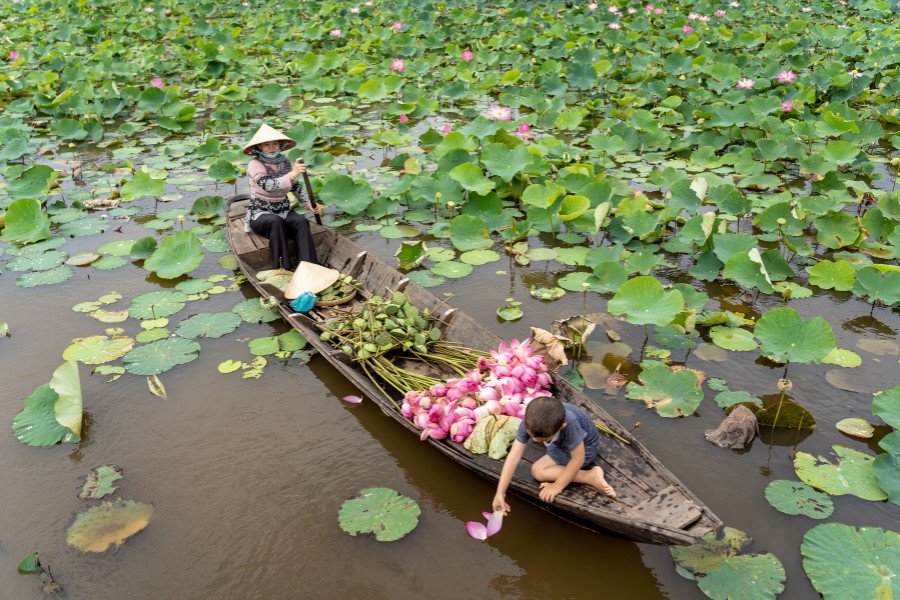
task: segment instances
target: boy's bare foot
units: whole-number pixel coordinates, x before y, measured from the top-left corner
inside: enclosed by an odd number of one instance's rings
[[[590,478],[589,485],[597,489],[607,496],[614,499],[617,495],[615,491],[612,487],[606,480],[602,468],[596,465],[589,473]]]

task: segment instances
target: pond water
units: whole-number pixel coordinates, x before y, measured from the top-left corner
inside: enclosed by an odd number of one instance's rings
[[[60,597],[77,599],[250,598],[569,598],[703,598],[695,584],[677,575],[668,550],[582,529],[517,498],[501,533],[485,544],[470,539],[464,525],[490,507],[493,487],[421,443],[368,402],[351,407],[338,399],[356,391],[320,356],[307,363],[271,360],[259,379],[242,379],[240,373],[220,374],[216,366],[227,359],[250,361],[246,340],[285,331],[283,323],[247,325],[219,339],[203,340],[199,359],[161,375],[169,400],[150,395],[145,378],[127,375],[111,384],[81,365],[86,430],[81,443],[44,448],[27,447],[8,434],[0,437],[0,589],[4,598],[42,598],[37,578],[17,575],[14,565],[35,550],[65,590]],[[859,392],[838,391],[824,379],[829,366],[790,367],[791,398],[811,411],[819,424],[813,433],[766,432],[744,453],[722,450],[702,437],[725,417],[709,392],[695,415],[665,420],[638,401],[592,389],[586,392],[634,434],[729,526],[745,531],[754,539],[753,552],[774,552],[788,571],[784,598],[817,598],[803,571],[799,550],[802,535],[817,522],[776,512],[763,498],[764,487],[774,479],[796,479],[792,462],[795,449],[826,456],[834,443],[878,453],[878,445],[843,436],[833,425],[845,417],[871,418],[871,392],[900,384],[895,344],[900,326],[898,311],[872,307],[844,293],[823,293],[790,303],[805,317],[824,315],[834,329],[839,347],[856,350],[864,363],[849,373]],[[0,320],[8,323],[13,337],[0,340],[4,379],[0,408],[7,424],[22,407],[22,401],[61,364],[61,354],[74,338],[102,334],[106,327],[121,326],[129,336],[141,331],[134,320],[108,326],[70,308],[114,290],[124,296],[115,307],[123,310],[137,294],[174,286],[131,264],[115,270],[77,269],[75,277],[62,285],[17,289],[12,272],[0,275]],[[505,258],[479,267],[464,280],[451,280],[434,290],[505,338],[527,338],[530,326],[548,328],[553,320],[583,311],[580,293],[547,303],[528,297],[529,286],[553,282],[561,265],[541,261],[519,268]],[[155,511],[149,526],[119,549],[87,556],[66,545],[65,528],[87,503],[77,498],[83,476],[93,467],[114,462],[124,470],[119,497],[153,503]],[[337,511],[346,498],[366,487],[390,487],[416,500],[423,510],[418,528],[403,540],[386,544],[344,534],[337,525]],[[721,363],[674,350],[672,360],[727,380],[730,388],[773,397],[784,368],[760,359],[757,352],[731,353]],[[836,498],[833,521],[898,529],[897,506],[845,496]],[[714,303],[755,317],[781,302],[776,295],[745,305],[736,286],[705,285]],[[193,313],[227,311],[253,292],[246,286],[190,303],[171,324]],[[109,240],[141,238],[147,231],[133,221],[121,221],[121,231],[68,240],[67,252],[91,251]],[[399,243],[347,226],[340,231],[390,263]],[[644,329],[620,323],[614,325],[638,362]],[[494,313],[509,297],[522,302],[525,318],[513,323],[500,322]],[[209,253],[192,277],[231,274],[215,262],[222,254]],[[599,330],[582,361],[603,360],[605,336]],[[859,348],[859,340],[884,340],[885,355]],[[587,312],[605,311],[605,300],[593,292],[588,299]],[[658,276],[679,279],[676,270]]]

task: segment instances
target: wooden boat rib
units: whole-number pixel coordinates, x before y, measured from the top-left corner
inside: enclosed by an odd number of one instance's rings
[[[637,541],[664,544],[689,544],[697,542],[702,535],[721,526],[722,522],[636,439],[593,401],[560,377],[554,377],[553,392],[559,399],[582,407],[629,443],[602,432],[600,450],[596,463],[603,468],[618,497],[613,501],[587,485],[571,484],[551,506],[539,500],[539,485],[530,474],[531,464],[545,454],[542,446],[531,442],[510,486],[511,491],[559,515],[591,528],[610,531]],[[428,308],[441,317],[444,339],[478,350],[487,351],[498,347],[502,339],[482,325],[429,292],[357,245],[327,228],[312,223],[311,227],[320,263],[351,275],[363,285],[363,295],[384,294],[385,290],[402,291],[421,309]],[[366,396],[379,404],[384,411],[418,437],[420,430],[400,413],[398,405],[402,399],[389,397],[370,381],[350,356],[320,340],[321,324],[329,315],[331,308],[317,308],[306,314],[293,312],[279,290],[258,281],[255,273],[272,268],[267,239],[243,231],[248,196],[234,196],[226,202],[227,236],[241,271],[262,296],[277,298],[280,314]],[[424,442],[452,459],[494,482],[499,478],[502,462],[483,455],[472,455],[459,443],[429,439]],[[453,374],[431,372],[431,377],[448,378]],[[418,364],[411,362],[402,366],[412,369]]]

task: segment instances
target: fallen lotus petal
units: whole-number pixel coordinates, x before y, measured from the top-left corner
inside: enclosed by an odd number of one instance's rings
[[[358,396],[350,395],[343,397],[342,400],[348,403],[355,404],[357,404],[362,402],[362,398]]]
[[[482,541],[486,540],[488,536],[487,529],[485,525],[479,522],[469,521],[466,525],[467,530],[470,536],[474,538]]]
[[[499,532],[502,526],[503,516],[504,516],[502,511],[495,511],[487,518],[486,535],[489,537]]]

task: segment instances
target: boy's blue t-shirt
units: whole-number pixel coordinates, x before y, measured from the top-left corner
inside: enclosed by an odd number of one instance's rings
[[[562,403],[565,410],[565,420],[566,426],[560,430],[554,440],[546,443],[549,453],[551,453],[554,446],[568,454],[583,441],[586,448],[596,448],[599,444],[599,431],[586,411],[568,403]],[[519,426],[516,439],[522,443],[527,443],[530,439],[523,420]]]

